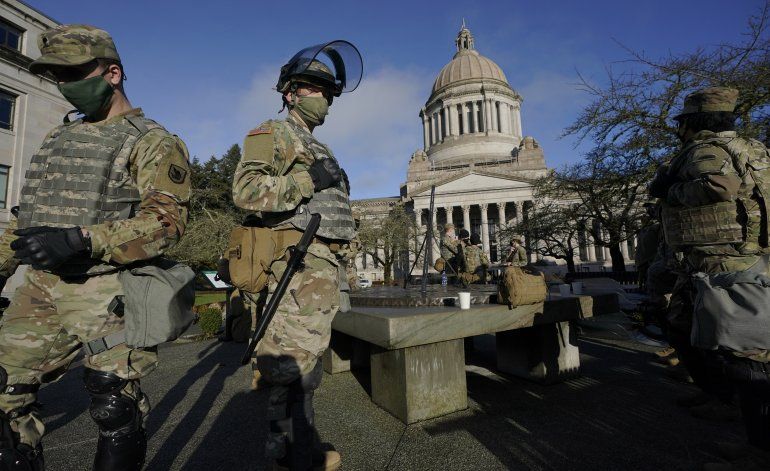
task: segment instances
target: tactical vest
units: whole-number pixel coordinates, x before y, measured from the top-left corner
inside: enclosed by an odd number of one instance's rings
[[[471,245],[464,248],[464,252],[467,272],[472,273],[476,271],[480,267],[482,263],[481,256],[481,250],[477,246]]]
[[[133,216],[141,200],[140,192],[130,174],[129,159],[131,152],[137,141],[151,129],[161,128],[156,122],[140,116],[128,116],[123,119],[101,125],[95,125],[78,120],[61,126],[52,133],[32,159],[21,194],[18,222],[19,228],[38,226],[71,227],[99,224],[107,221],[127,219]],[[95,274],[113,271],[116,267],[94,260],[68,263],[56,271],[62,275]]]
[[[299,205],[291,219],[285,220],[299,230],[304,230],[310,221],[311,215],[317,213],[321,215],[321,223],[317,235],[328,239],[345,240],[351,240],[356,236],[355,222],[353,218],[345,182],[341,181],[336,185],[314,193],[311,199]],[[287,122],[296,135],[315,160],[335,159],[329,148],[321,143],[306,129],[288,120]]]
[[[751,139],[738,138],[732,133],[720,133],[716,136],[699,141],[684,149],[682,153],[689,152],[700,146],[718,146],[727,152],[742,182],[736,202],[722,202],[690,208],[663,205],[662,218],[666,242],[674,247],[701,245],[741,244],[745,253],[766,252],[770,244],[768,237],[768,218],[767,205],[770,194],[770,154],[761,142]]]

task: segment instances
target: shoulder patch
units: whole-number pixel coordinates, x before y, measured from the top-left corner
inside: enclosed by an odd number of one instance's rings
[[[170,164],[168,172],[168,176],[171,181],[177,184],[181,184],[185,181],[187,174],[187,170],[175,164]]]
[[[272,132],[272,128],[268,126],[264,125],[262,125],[249,131],[248,136],[253,136],[263,134],[271,134]]]

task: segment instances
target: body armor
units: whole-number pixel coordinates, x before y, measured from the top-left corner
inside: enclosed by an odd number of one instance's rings
[[[714,146],[723,148],[729,155],[743,183],[735,202],[722,202],[694,207],[677,207],[664,204],[662,214],[666,242],[673,247],[727,244],[741,244],[744,252],[758,253],[761,249],[766,250],[769,245],[767,227],[768,227],[767,198],[770,194],[770,156],[762,142],[736,137],[734,132],[717,133],[715,137],[698,141],[685,148],[680,155],[685,155],[700,146]]]
[[[312,214],[318,213],[322,215],[321,223],[317,234],[322,238],[351,241],[356,235],[355,225],[346,188],[343,181],[336,185],[314,193],[312,198],[308,201],[299,205],[291,218],[285,221],[300,230],[304,230],[309,222]],[[329,148],[313,137],[311,133],[302,127],[287,120],[290,128],[299,139],[316,161],[328,158],[334,159],[333,155]]]
[[[129,157],[136,142],[151,129],[161,128],[156,122],[140,116],[128,116],[105,125],[93,125],[79,120],[62,125],[52,133],[33,157],[22,189],[18,222],[19,229],[37,226],[69,227],[92,225],[114,220],[131,219],[141,200],[140,192],[130,174]],[[114,266],[101,263],[95,260],[72,261],[56,270],[62,274],[96,274],[115,270]]]

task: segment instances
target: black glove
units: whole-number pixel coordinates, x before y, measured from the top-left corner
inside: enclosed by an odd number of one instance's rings
[[[669,174],[669,165],[661,165],[658,169],[655,176],[648,187],[649,194],[654,197],[664,199],[667,197],[668,191],[672,184],[677,181],[676,177]]]
[[[345,184],[345,188],[348,195],[349,197],[350,193],[350,186],[349,179],[344,169],[340,168],[340,173],[341,171],[342,178]]]
[[[308,170],[308,172],[313,180],[315,191],[319,191],[333,186],[341,180],[341,170],[336,161],[330,158],[320,160],[316,160]]]
[[[73,258],[80,257],[90,257],[91,251],[90,240],[84,237],[80,227],[76,227],[64,229],[45,226],[39,226],[14,231],[14,235],[21,236],[11,243],[11,247],[15,252],[14,257],[20,260],[22,264],[29,264],[35,269],[49,269],[54,268]]]

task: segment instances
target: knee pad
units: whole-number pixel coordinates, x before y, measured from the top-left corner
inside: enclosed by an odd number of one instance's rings
[[[138,399],[122,394],[123,390],[129,382],[112,373],[86,369],[84,380],[85,386],[92,398],[89,410],[91,417],[98,426],[100,433],[93,467],[94,471],[141,471],[146,452],[146,436],[142,426],[142,415],[138,405]]]
[[[136,399],[123,395],[122,391],[129,381],[119,377],[113,373],[87,369],[84,377],[85,387],[91,396],[90,413],[91,417],[98,426],[102,435],[109,436],[118,436],[138,430],[141,424],[141,416]]]

